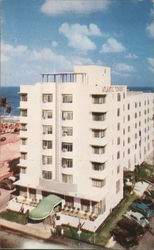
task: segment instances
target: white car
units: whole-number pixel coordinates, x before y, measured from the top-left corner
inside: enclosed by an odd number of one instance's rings
[[[142,226],[142,228],[144,228],[148,226],[149,226],[149,222],[142,214],[138,212],[134,212],[131,210],[129,211],[125,214],[123,216],[131,220],[133,220],[138,223],[138,224]]]

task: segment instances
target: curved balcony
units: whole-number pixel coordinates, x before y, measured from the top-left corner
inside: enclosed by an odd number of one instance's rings
[[[90,161],[93,162],[99,162],[100,163],[108,161],[107,160],[107,154],[106,153],[102,154],[94,154],[94,152],[91,156]]]
[[[107,129],[108,125],[106,120],[104,121],[96,121],[92,120],[90,127],[92,129]]]
[[[91,145],[104,146],[107,144],[108,144],[108,139],[106,136],[101,138],[93,137],[91,138],[90,143]]]

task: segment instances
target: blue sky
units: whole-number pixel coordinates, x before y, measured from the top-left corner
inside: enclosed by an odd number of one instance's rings
[[[1,0],[1,11],[2,15],[1,22],[1,82],[2,86],[17,86],[21,84],[31,84],[41,80],[40,74],[44,73],[66,71],[73,71],[73,64],[97,64],[111,67],[112,73],[112,84],[126,84],[129,86],[154,86],[154,0]]]

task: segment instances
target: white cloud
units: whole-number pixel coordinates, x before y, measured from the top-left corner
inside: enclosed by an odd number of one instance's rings
[[[57,47],[58,45],[59,44],[55,41],[52,41],[51,45],[53,46],[51,47]]]
[[[1,62],[7,62],[8,61],[8,57],[3,54],[1,54],[0,59]]]
[[[137,59],[139,57],[135,54],[133,54],[129,53],[129,54],[125,56],[126,58],[133,59]]]
[[[89,57],[85,56],[69,55],[65,56],[65,55],[59,53],[55,53],[51,48],[44,48],[40,50],[32,50],[28,48],[27,47],[26,53],[20,53],[17,57],[13,56],[9,57],[9,58],[8,62],[4,56],[1,65],[1,73],[2,71],[1,81],[3,85],[16,86],[20,83],[21,84],[31,84],[36,82],[41,81],[40,73],[48,73],[57,71],[73,71],[73,66],[76,64],[94,64],[94,63]],[[6,50],[10,50],[13,46],[9,44],[6,45],[8,45]]]
[[[147,58],[147,59],[149,66],[149,70],[154,73],[154,58]]]
[[[146,29],[148,33],[151,38],[154,38],[154,21],[146,27]]]
[[[135,72],[135,68],[131,65],[129,65],[125,63],[116,63],[118,64],[114,64],[113,67],[112,73],[116,75],[127,76],[128,76],[132,73]]]
[[[41,11],[45,14],[49,16],[53,16],[65,14],[69,13],[70,15],[70,12],[78,14],[86,14],[103,11],[107,9],[109,6],[111,2],[110,0],[91,0],[87,1],[79,0],[67,0],[63,1],[59,0],[45,0],[45,1],[41,7]]]
[[[119,42],[114,38],[110,37],[105,44],[103,44],[100,52],[105,53],[119,53],[125,51],[125,47]]]
[[[1,49],[2,53],[9,53],[9,55],[10,55],[17,54],[15,55],[20,54],[26,52],[27,48],[26,46],[22,45],[15,46],[2,42],[1,45]]]
[[[59,32],[63,34],[68,40],[68,46],[72,47],[72,48],[76,49],[81,52],[85,52],[89,50],[95,50],[96,48],[96,46],[94,42],[89,39],[89,36],[100,36],[102,35],[100,29],[95,24],[91,23],[89,26],[89,27],[85,25],[75,24],[69,25],[68,23],[64,23],[60,26],[59,31]]]

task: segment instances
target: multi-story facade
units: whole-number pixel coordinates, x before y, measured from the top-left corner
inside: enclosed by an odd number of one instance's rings
[[[20,194],[26,193],[31,196],[35,195],[40,198],[48,193],[53,193],[61,195],[65,203],[83,210],[92,211],[97,214],[101,214],[103,220],[107,217],[111,210],[119,203],[123,196],[123,170],[128,169],[133,170],[136,164],[140,164],[152,150],[152,117],[154,102],[154,96],[152,93],[134,92],[128,92],[126,86],[111,85],[110,68],[106,67],[92,66],[74,66],[74,73],[42,74],[42,82],[34,85],[29,85],[21,86],[20,91],[21,100],[20,103],[20,117],[21,129],[20,133],[21,143],[20,150],[21,154],[20,163],[21,172],[20,179],[17,183],[20,187]]]

